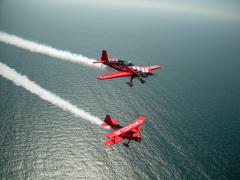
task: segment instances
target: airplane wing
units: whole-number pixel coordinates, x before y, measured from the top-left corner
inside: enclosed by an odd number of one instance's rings
[[[137,127],[131,130],[132,131],[135,133],[139,132],[140,130],[141,132],[142,127],[143,126],[139,125]]]
[[[112,138],[120,135],[125,133],[129,131],[133,131],[134,133],[140,131],[142,127],[140,126],[138,125],[140,125],[147,120],[146,119],[144,116],[141,116],[135,120],[126,126],[125,126],[122,128],[118,129],[114,131],[112,131],[108,133],[104,134],[107,137]]]
[[[125,139],[119,136],[115,136],[117,137],[114,137],[102,143],[106,144],[104,145],[109,145],[110,146],[117,143],[121,142],[121,141]]]
[[[97,77],[98,79],[103,80],[109,79],[122,77],[126,76],[130,76],[133,74],[131,72],[119,71],[115,71],[111,73],[98,76]]]
[[[148,66],[143,67],[149,70],[153,70],[158,69],[162,66],[156,65],[151,65],[149,66]]]

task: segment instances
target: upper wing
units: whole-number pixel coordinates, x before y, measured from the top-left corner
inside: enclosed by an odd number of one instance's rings
[[[149,70],[154,70],[160,68],[162,66],[156,65],[151,65],[149,66],[148,66],[143,67]]]
[[[132,132],[136,133],[140,131],[141,131],[142,127],[143,126],[139,125],[137,127],[131,130]]]
[[[119,71],[115,71],[111,73],[98,76],[96,77],[101,80],[102,80],[115,78],[127,76],[131,76],[133,74],[130,72]]]
[[[140,126],[139,128],[139,125],[143,123],[144,121],[145,123],[146,118],[143,116],[141,116],[126,126],[122,128],[116,130],[105,134],[105,136],[110,138],[118,136],[127,132],[130,131],[136,132],[140,131],[142,127]]]
[[[109,145],[109,146],[120,142],[125,139],[119,136],[115,136],[117,137],[114,137],[102,143],[106,144],[104,145]]]

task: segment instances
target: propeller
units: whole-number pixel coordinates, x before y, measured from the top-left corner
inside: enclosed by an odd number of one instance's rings
[[[149,62],[148,70],[150,74],[153,74],[152,70],[150,70],[150,64]]]

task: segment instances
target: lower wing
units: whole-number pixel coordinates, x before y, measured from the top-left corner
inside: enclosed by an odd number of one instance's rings
[[[121,142],[121,141],[125,139],[119,136],[115,136],[117,137],[114,137],[104,142],[105,145],[109,145],[110,146],[117,143]]]
[[[118,71],[113,72],[111,73],[98,76],[97,77],[98,79],[103,80],[115,78],[123,77],[127,76],[131,76],[132,74],[132,72]]]

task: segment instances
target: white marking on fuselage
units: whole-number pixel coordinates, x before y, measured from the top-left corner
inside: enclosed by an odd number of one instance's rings
[[[119,136],[119,135],[128,131],[133,128],[138,126],[139,125],[145,121],[142,119],[141,119],[137,121],[128,125],[128,126],[122,128],[114,132],[115,135]]]

